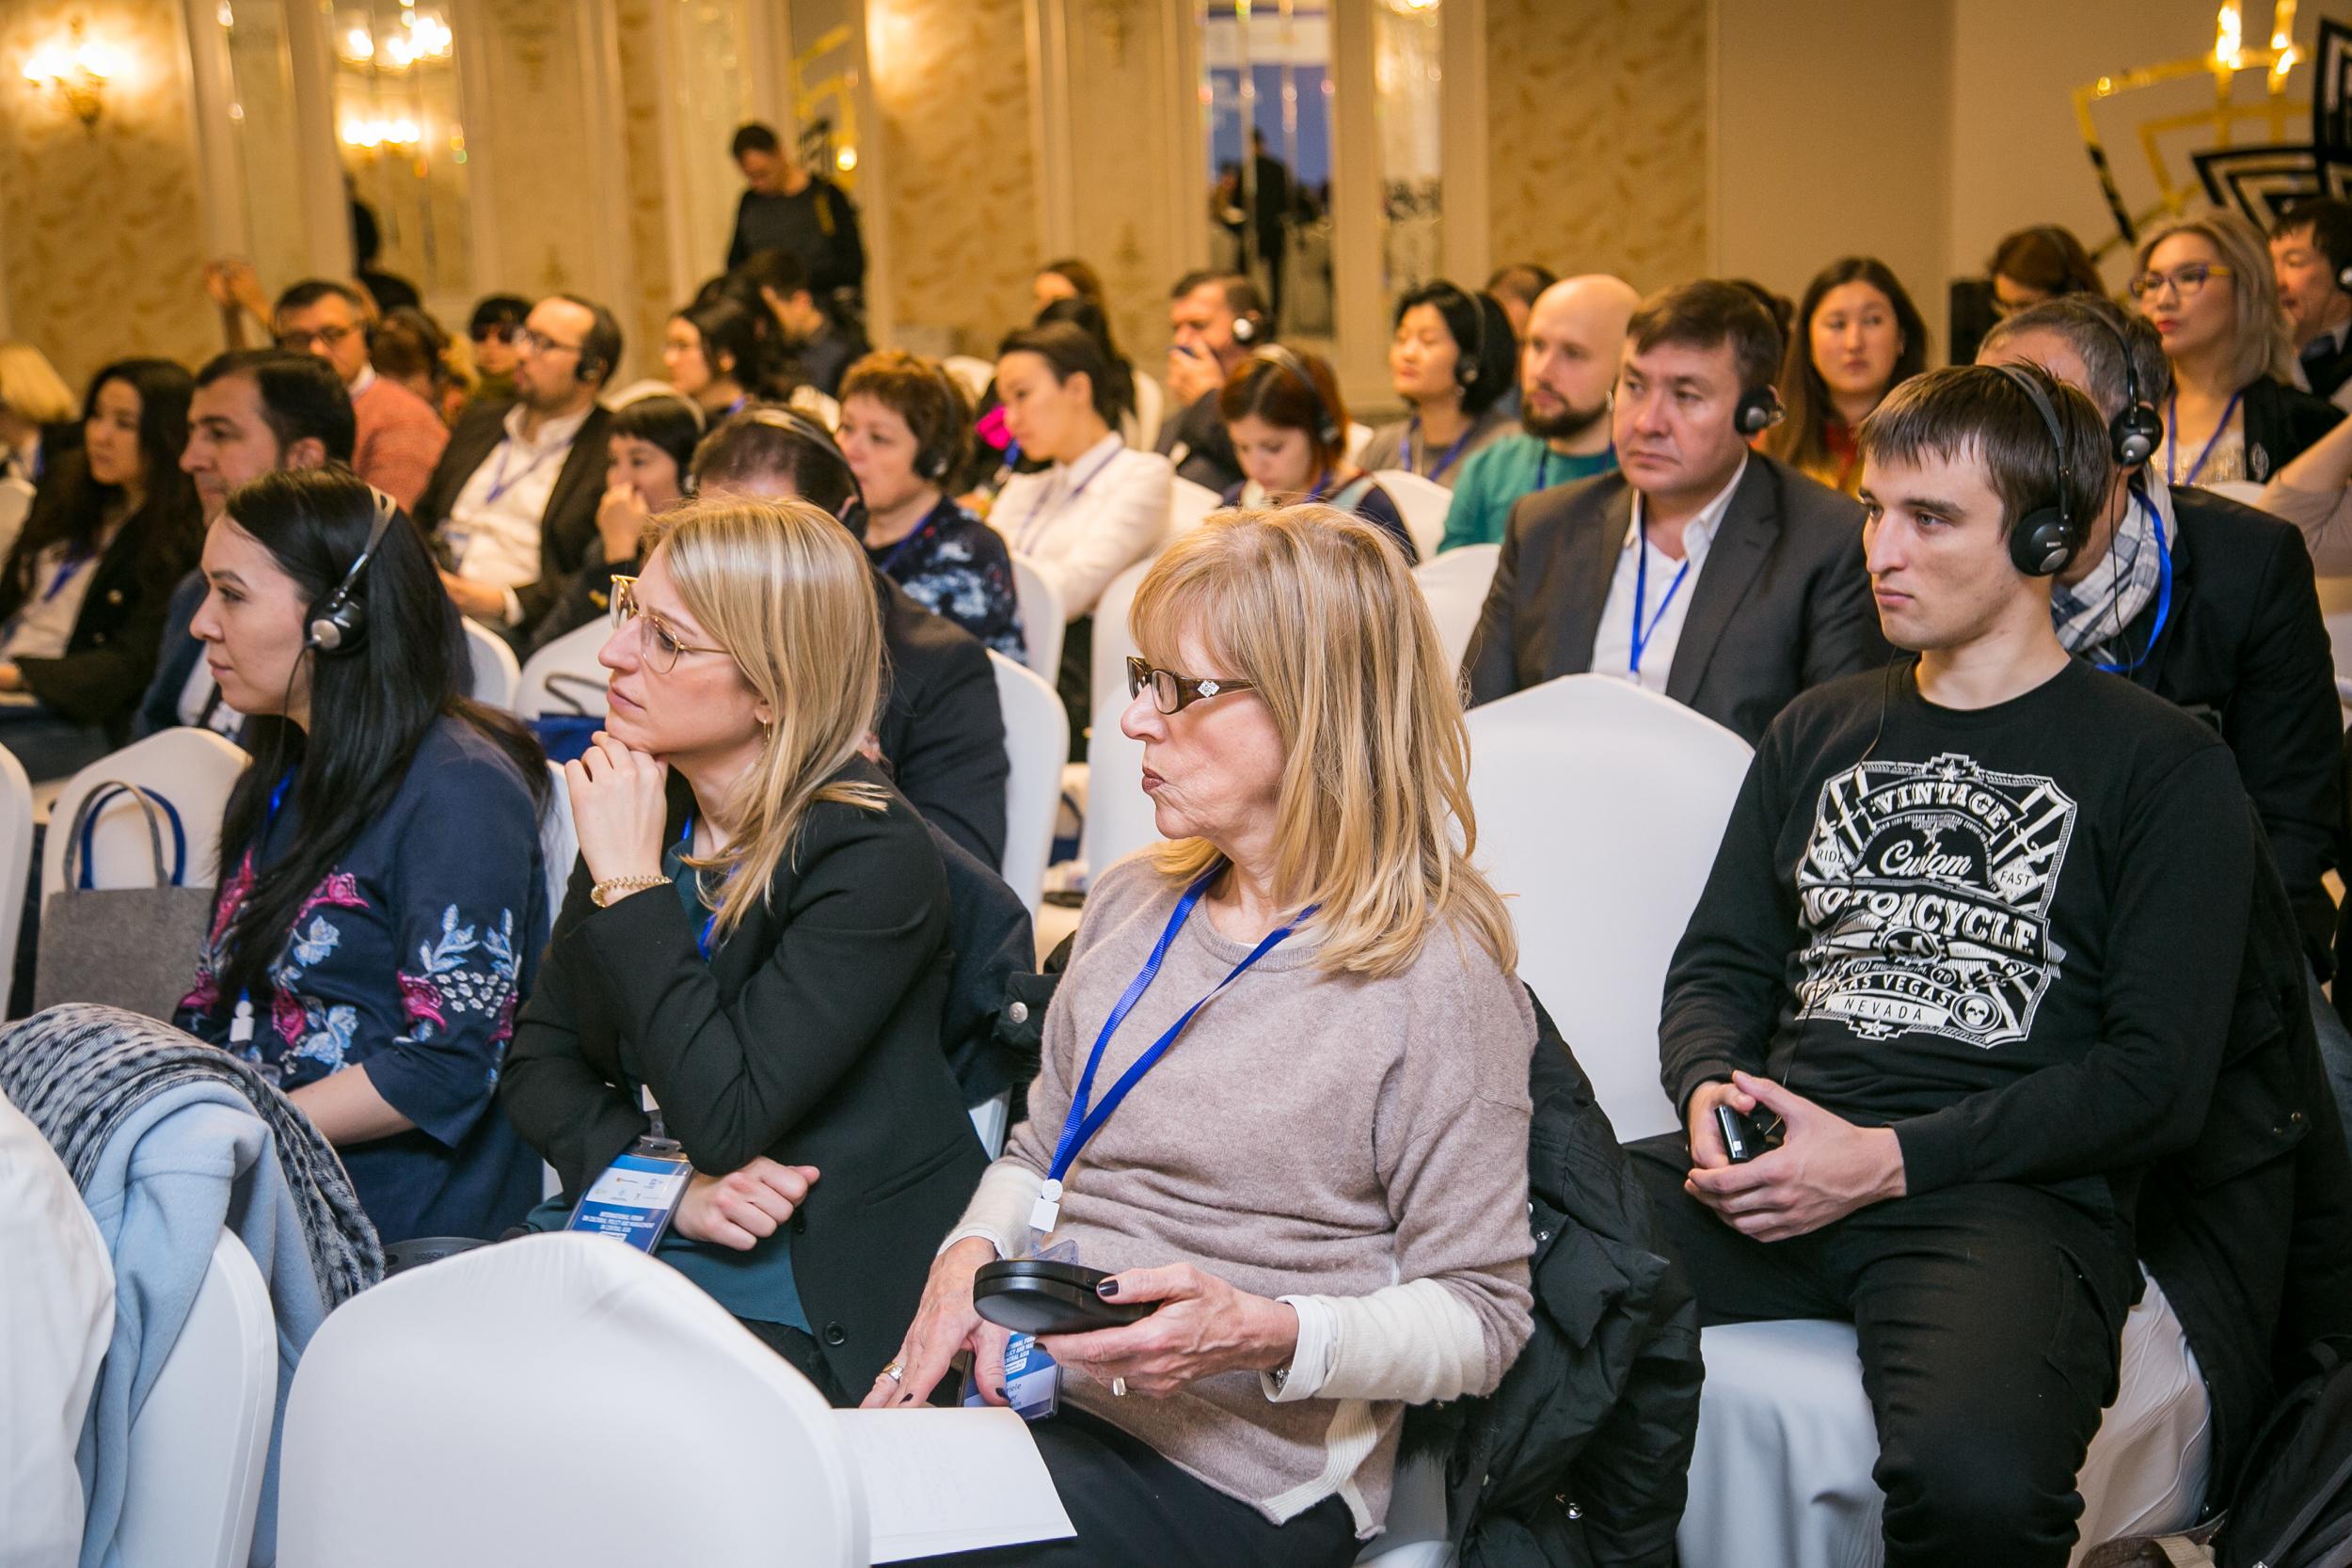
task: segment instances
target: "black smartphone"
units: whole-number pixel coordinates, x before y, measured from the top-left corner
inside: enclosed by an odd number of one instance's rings
[[[1729,1160],[1734,1164],[1745,1164],[1763,1151],[1762,1141],[1747,1119],[1727,1103],[1718,1103],[1713,1110]]]

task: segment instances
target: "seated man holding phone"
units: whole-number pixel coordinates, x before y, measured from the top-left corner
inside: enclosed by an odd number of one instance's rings
[[[2142,1170],[2198,1136],[2228,1031],[2257,863],[2248,804],[2220,736],[2161,699],[2066,655],[2050,618],[2051,578],[2080,547],[2109,486],[2106,424],[2087,398],[2033,367],[1953,367],[1906,382],[1859,427],[1867,569],[1885,637],[1916,659],[1821,686],[1793,702],[1764,735],[1667,981],[1661,1024],[1661,1074],[1688,1132],[1633,1146],[1672,1248],[1688,1267],[1705,1323],[1826,1316],[1852,1321],[1878,1431],[1887,1564],[2064,1564],[2077,1534],[2076,1472],[2117,1386],[2122,1323],[2142,1287],[2131,1222]]]

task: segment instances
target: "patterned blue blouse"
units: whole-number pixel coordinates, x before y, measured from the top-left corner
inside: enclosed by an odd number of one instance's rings
[[[1001,534],[950,499],[945,497],[911,535],[890,546],[866,548],[870,562],[925,608],[957,624],[993,650],[1019,663],[1026,659],[1025,642],[1009,555]],[[852,507],[845,521],[862,538],[866,519],[863,507]]]
[[[305,901],[254,1005],[254,1038],[236,1046],[230,1041],[237,997],[222,994],[216,980],[224,936],[273,847],[293,844],[299,821],[292,791],[261,845],[223,881],[193,988],[174,1022],[201,1039],[234,1051],[290,1091],[364,1062],[372,1085],[416,1130],[339,1150],[362,1203],[385,1242],[436,1234],[496,1239],[538,1199],[540,1166],[495,1104],[495,1087],[519,1003],[527,993],[550,927],[545,875],[532,799],[508,757],[468,722],[445,717],[423,736],[399,790]]]

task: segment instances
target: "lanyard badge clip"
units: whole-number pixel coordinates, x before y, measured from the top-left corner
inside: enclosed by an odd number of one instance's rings
[[[651,1254],[670,1225],[692,1177],[692,1166],[675,1141],[657,1136],[642,1136],[592,1182],[576,1206],[564,1228],[570,1231],[603,1234]]]

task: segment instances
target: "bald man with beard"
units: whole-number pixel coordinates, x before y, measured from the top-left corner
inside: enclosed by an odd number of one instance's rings
[[[1610,471],[1616,467],[1611,437],[1610,395],[1627,326],[1640,300],[1633,287],[1609,275],[1585,275],[1558,281],[1538,295],[1528,314],[1520,350],[1521,433],[1496,441],[1469,458],[1454,492],[1440,550],[1502,541],[1512,506],[1537,490]]]

